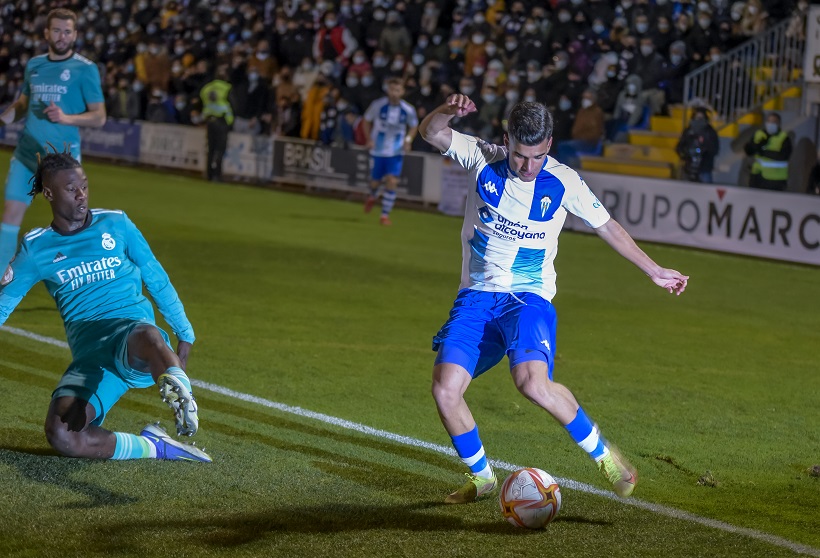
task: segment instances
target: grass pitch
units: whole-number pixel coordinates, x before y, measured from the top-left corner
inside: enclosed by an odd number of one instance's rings
[[[557,262],[559,324],[555,379],[569,386],[603,430],[639,468],[638,506],[564,486],[562,513],[543,533],[515,529],[501,518],[495,497],[467,506],[443,507],[442,498],[463,481],[459,460],[419,445],[409,445],[232,396],[198,388],[202,430],[196,437],[215,459],[211,465],[148,461],[102,462],[57,457],[46,444],[41,427],[52,389],[69,361],[67,349],[0,331],[0,555],[20,557],[107,556],[636,556],[791,556],[800,551],[820,557],[820,479],[810,473],[820,462],[817,358],[820,272],[815,268],[653,245],[643,246],[659,263],[691,275],[688,291],[678,298],[666,294],[594,236],[564,233]],[[188,370],[195,380],[441,446],[450,445],[429,395],[432,335],[446,318],[457,288],[460,266],[459,219],[397,209],[393,228],[383,228],[357,204],[237,186],[124,167],[87,163],[92,207],[123,208],[144,233],[179,292],[198,336]],[[490,457],[606,489],[594,466],[558,425],[523,399],[511,384],[505,363],[475,381],[467,395]],[[171,427],[170,415],[153,389],[128,392],[106,419],[108,429],[135,432],[156,419]],[[6,325],[63,341],[62,323],[44,288],[35,286]],[[47,202],[38,198],[27,215],[24,230],[50,222]],[[5,175],[9,154],[1,152],[0,171]]]

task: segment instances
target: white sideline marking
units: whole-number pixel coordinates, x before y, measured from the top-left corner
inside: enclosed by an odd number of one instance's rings
[[[784,538],[748,528],[737,527],[722,521],[706,518],[681,510],[632,498],[622,499],[612,493],[587,484],[570,479],[557,477],[558,483],[568,488],[606,498],[672,518],[700,524],[712,528],[758,540],[796,552],[820,558],[820,549],[794,542]],[[343,419],[297,407],[276,402],[199,380],[191,380],[192,385],[208,391],[291,414],[319,421],[324,423],[402,444],[426,449],[447,455],[456,456],[453,448],[393,433]],[[1,326],[0,330],[62,348],[69,348],[66,342],[9,326]],[[514,471],[524,467],[495,459],[489,459],[490,464],[497,469]]]

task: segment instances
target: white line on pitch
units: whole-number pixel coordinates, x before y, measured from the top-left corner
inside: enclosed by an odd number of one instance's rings
[[[820,549],[794,542],[787,539],[752,529],[738,527],[722,521],[706,518],[681,510],[632,498],[622,499],[609,492],[575,480],[557,477],[559,484],[568,488],[614,500],[661,515],[700,524],[712,528],[762,541],[796,552],[820,558]],[[198,388],[229,397],[256,404],[290,414],[295,415],[402,444],[426,449],[455,457],[455,452],[452,448],[393,433],[343,419],[297,407],[292,406],[237,391],[204,381],[192,380],[191,383]],[[66,342],[9,326],[1,326],[0,330],[45,343],[67,349],[68,345]],[[519,470],[522,466],[491,458],[490,462],[495,468],[510,471]]]

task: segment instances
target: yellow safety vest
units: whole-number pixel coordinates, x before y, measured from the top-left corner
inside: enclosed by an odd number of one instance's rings
[[[222,80],[216,79],[206,84],[201,90],[200,95],[203,105],[202,115],[206,120],[208,117],[225,118],[228,125],[232,125],[234,118],[233,111],[229,101],[229,94],[232,87],[231,84]]]
[[[756,155],[750,172],[754,175],[760,174],[763,179],[775,181],[781,181],[788,180],[788,161],[779,161],[758,155]],[[777,134],[770,136],[768,140],[761,150],[765,151],[780,151],[789,134],[782,130]],[[764,130],[759,130],[755,133],[754,140],[757,144],[765,135]]]

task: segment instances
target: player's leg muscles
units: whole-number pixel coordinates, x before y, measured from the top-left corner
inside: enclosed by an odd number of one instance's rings
[[[116,442],[114,434],[90,423],[96,418],[96,411],[90,403],[80,398],[68,396],[54,398],[50,404],[45,423],[45,432],[47,440],[52,447],[63,455],[70,457],[103,458],[109,458],[113,455]]]
[[[181,363],[175,352],[169,347],[158,328],[149,324],[143,324],[136,327],[129,335],[127,340],[128,360],[129,365],[136,370],[150,373],[155,380],[170,368],[181,368]]]
[[[547,411],[564,426],[570,423],[575,417],[579,406],[574,396],[568,388],[549,379],[547,363],[541,360],[528,360],[514,366],[511,370],[511,374],[518,390],[529,400]]]
[[[432,393],[439,415],[446,430],[452,436],[456,436],[472,430],[476,424],[463,396],[472,379],[466,369],[456,364],[444,362],[435,365],[433,372]]]

